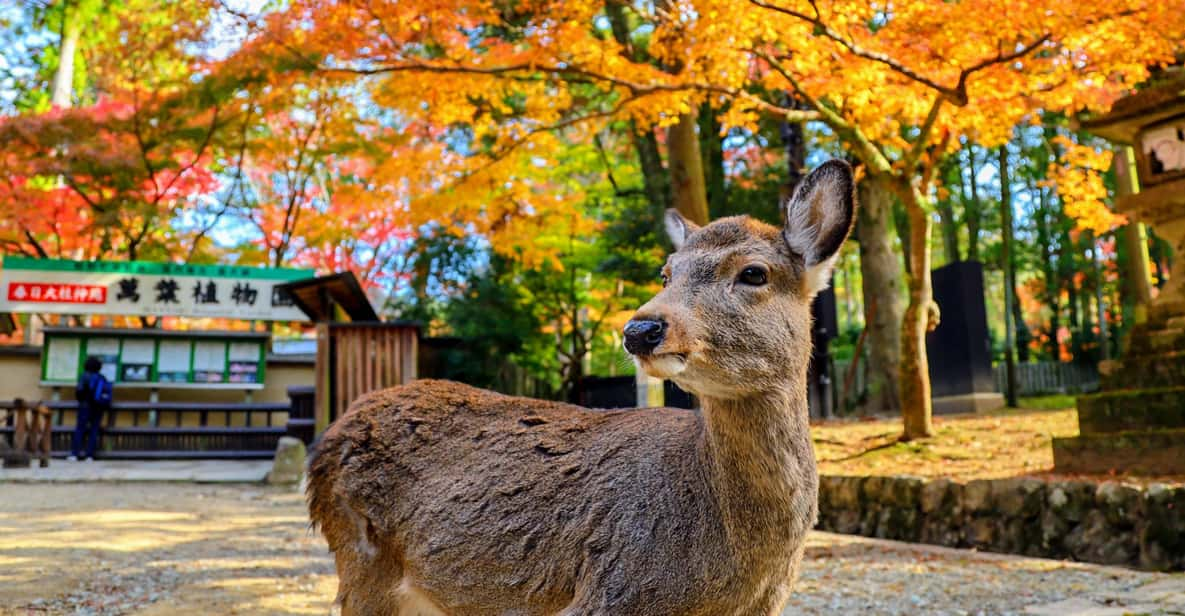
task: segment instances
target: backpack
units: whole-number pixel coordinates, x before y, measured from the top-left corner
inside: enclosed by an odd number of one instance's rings
[[[113,386],[101,373],[85,373],[80,379],[76,388],[76,398],[79,403],[103,407],[111,405],[113,397]]]
[[[96,373],[92,379],[91,388],[91,401],[96,405],[102,407],[110,406],[113,398],[113,387],[111,382],[102,374]]]

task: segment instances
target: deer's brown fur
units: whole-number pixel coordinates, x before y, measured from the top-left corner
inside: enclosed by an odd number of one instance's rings
[[[676,248],[664,271],[670,284],[635,316],[666,322],[668,335],[653,352],[637,357],[641,369],[672,380],[701,398],[702,410],[593,411],[566,404],[505,396],[450,382],[423,381],[363,396],[324,435],[309,466],[309,508],[336,556],[342,614],[688,615],[777,614],[787,599],[801,559],[803,539],[816,517],[817,475],[807,420],[805,376],[810,347],[810,301],[830,272],[830,262],[850,229],[853,209],[851,172],[843,163],[828,163],[806,178],[787,207],[787,229],[778,229],[744,217],[724,219],[699,229],[674,215],[667,220]],[[741,285],[737,273],[754,263],[768,271],[766,285]]]

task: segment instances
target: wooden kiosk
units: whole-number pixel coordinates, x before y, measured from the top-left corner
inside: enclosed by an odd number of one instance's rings
[[[362,394],[413,381],[417,376],[419,325],[411,322],[382,322],[353,274],[346,272],[328,276],[289,283],[283,287],[302,311],[316,324],[317,344],[312,410],[312,432],[319,435],[335,419],[345,413],[351,403]]]

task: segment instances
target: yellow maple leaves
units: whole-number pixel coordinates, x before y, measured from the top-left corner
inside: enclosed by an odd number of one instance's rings
[[[1060,160],[1052,162],[1049,167],[1047,185],[1056,189],[1067,215],[1076,220],[1079,228],[1091,230],[1098,235],[1126,222],[1126,218],[1111,211],[1107,205],[1108,192],[1101,178],[1111,164],[1112,151],[1079,143],[1060,134],[1051,141],[1061,149]]]

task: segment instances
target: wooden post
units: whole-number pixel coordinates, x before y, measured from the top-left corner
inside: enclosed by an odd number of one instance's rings
[[[330,361],[332,340],[330,336],[328,323],[317,323],[316,328],[316,352],[314,372],[314,435],[319,435],[329,426],[330,407],[333,402],[331,394],[331,370]]]
[[[28,427],[26,421],[26,409],[24,403],[18,399],[14,405],[15,421],[13,447],[17,452],[29,452],[28,441]]]
[[[1127,283],[1132,293],[1134,323],[1146,322],[1148,306],[1151,302],[1151,289],[1148,242],[1144,225],[1133,218],[1123,229],[1124,236],[1127,246],[1126,273]],[[1114,160],[1118,196],[1132,195],[1139,192],[1135,158],[1131,147],[1124,146],[1117,150]]]
[[[47,467],[51,456],[52,440],[52,411],[42,404],[40,404],[35,408],[34,415],[34,420],[39,422],[39,433],[40,437],[37,449],[39,455],[41,467]]]

